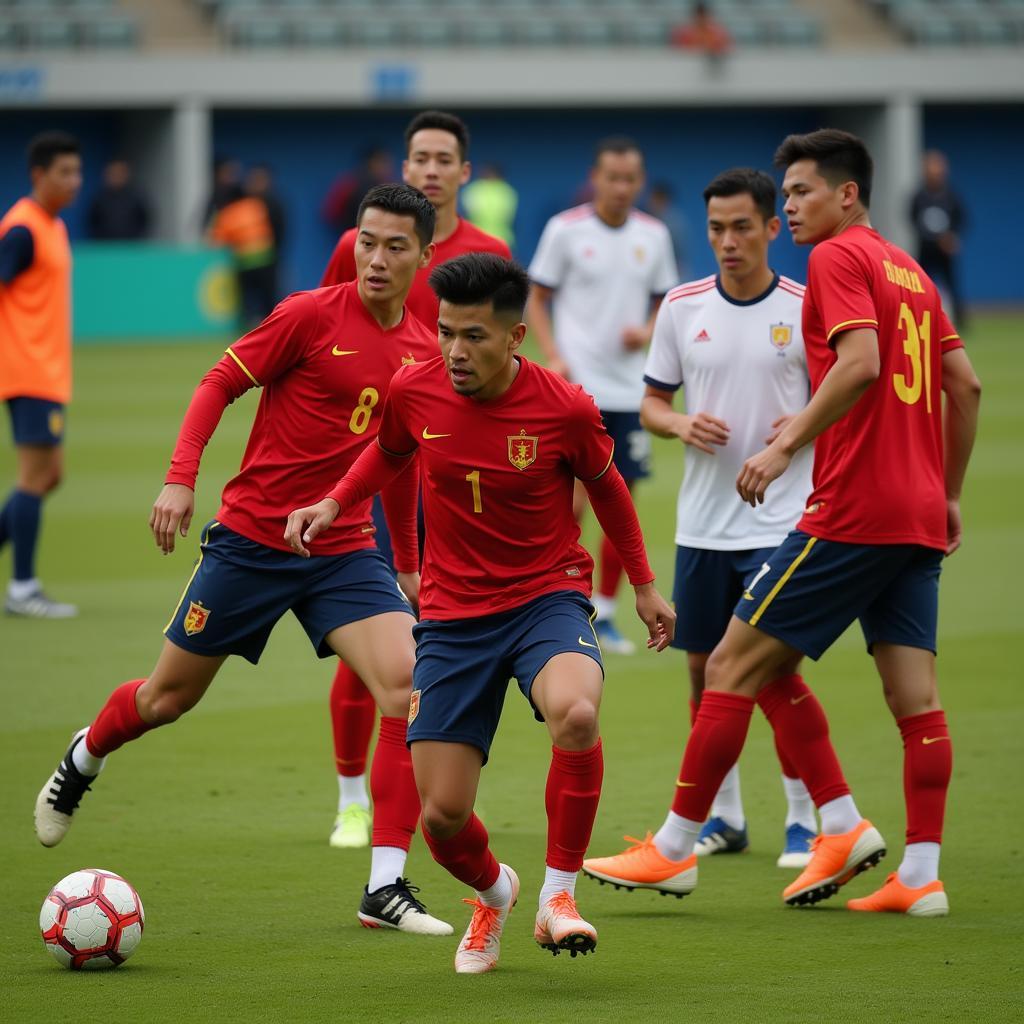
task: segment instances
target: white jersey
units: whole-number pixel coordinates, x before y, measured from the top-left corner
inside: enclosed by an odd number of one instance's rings
[[[809,402],[809,379],[801,327],[803,285],[777,274],[770,288],[758,298],[743,302],[726,297],[715,276],[682,285],[667,294],[658,315],[644,378],[649,386],[670,392],[685,386],[685,406],[690,415],[704,412],[724,420],[731,430],[726,446],[713,445],[714,456],[687,445],[684,450],[684,478],[677,498],[676,545],[715,550],[747,550],[778,545],[797,523],[810,490],[814,448],[810,444],[797,453],[787,471],[767,489],[765,503],[755,509],[742,501],[734,486],[744,461],[764,448],[774,420],[799,411]]]
[[[589,203],[557,215],[548,221],[528,271],[536,283],[553,290],[553,332],[559,352],[568,365],[572,379],[592,395],[602,411],[638,412],[643,396],[644,351],[626,351],[621,337],[626,327],[643,327],[650,317],[652,297],[661,297],[679,281],[670,234],[662,221],[633,210],[621,227],[612,227],[599,218]]]

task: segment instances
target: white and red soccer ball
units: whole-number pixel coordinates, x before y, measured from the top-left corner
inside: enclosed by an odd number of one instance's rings
[[[125,879],[110,871],[89,868],[74,872],[57,883],[46,897],[40,912],[40,927],[45,945],[59,963],[73,970],[117,967],[132,954],[140,943],[144,926],[144,911],[138,893]]]

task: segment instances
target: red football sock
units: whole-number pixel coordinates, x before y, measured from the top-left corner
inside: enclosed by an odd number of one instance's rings
[[[412,759],[406,743],[407,722],[405,718],[382,716],[370,774],[370,791],[373,803],[372,845],[409,849],[420,813],[420,802],[413,772]]]
[[[747,734],[755,702],[749,697],[717,691],[704,691],[685,751],[671,809],[677,814],[693,821],[704,821],[725,776],[740,756]]]
[[[154,727],[143,721],[138,712],[136,704],[136,692],[146,679],[138,679],[124,683],[113,691],[87,732],[85,742],[89,753],[98,758],[106,756],[128,742],[137,738]]]
[[[767,685],[759,692],[757,701],[775,732],[777,748],[793,772],[789,777],[802,779],[817,807],[851,793],[830,740],[828,722],[820,702],[798,674],[778,678]]]
[[[800,777],[798,772],[786,754],[781,744],[779,735],[773,729],[773,736],[777,755],[780,765],[782,773],[786,778],[795,779],[799,779]]]
[[[598,593],[603,596],[613,599],[617,593],[623,573],[623,565],[616,549],[607,536],[602,535],[600,550],[600,557]]]
[[[897,721],[904,743],[904,789],[907,812],[906,844],[927,842],[941,843],[946,797],[952,770],[952,747],[944,711],[939,710],[902,718]]]
[[[552,758],[546,785],[545,800],[548,822],[548,833],[546,863],[549,867],[568,872],[580,871],[591,836],[600,797],[603,774],[603,754],[600,738],[593,747],[583,751],[571,751],[552,746]]]
[[[376,710],[374,699],[363,682],[345,662],[339,661],[330,693],[330,703],[336,766],[339,775],[350,777],[364,775],[366,768],[366,762],[374,725]]]
[[[500,869],[498,862],[488,848],[488,833],[478,817],[473,813],[462,830],[448,839],[441,839],[431,836],[424,821],[422,830],[425,841],[436,862],[457,879],[478,892],[486,890],[496,883]]]

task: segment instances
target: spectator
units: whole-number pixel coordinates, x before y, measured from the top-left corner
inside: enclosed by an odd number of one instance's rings
[[[925,152],[922,165],[923,181],[911,201],[911,218],[917,238],[917,259],[921,266],[938,287],[958,329],[964,330],[966,314],[958,281],[956,260],[960,247],[960,237],[966,221],[964,204],[948,183],[948,162],[944,154],[936,150]]]
[[[500,167],[494,163],[484,166],[480,177],[462,189],[462,201],[469,220],[484,231],[505,241],[511,249],[514,245],[514,221],[518,205],[518,193],[504,178]]]
[[[262,163],[253,165],[245,176],[244,188],[247,195],[260,200],[264,203],[272,232],[274,248],[274,262],[268,265],[267,276],[267,286],[275,302],[281,297],[280,262],[286,234],[286,214],[283,202],[275,192],[272,171],[269,165]]]
[[[379,146],[371,146],[364,153],[360,165],[357,169],[338,178],[328,191],[322,206],[322,219],[338,235],[354,226],[357,210],[365,194],[374,186],[395,181],[394,162],[389,151]]]
[[[149,202],[132,180],[132,169],[127,160],[118,158],[109,162],[104,169],[102,187],[93,199],[88,212],[89,233],[92,238],[98,240],[137,240],[148,236],[151,223],[151,214]]]
[[[213,187],[203,212],[201,226],[204,231],[209,231],[215,215],[227,202],[236,197],[241,187],[242,168],[240,162],[232,157],[215,157],[213,168]]]
[[[725,27],[715,19],[708,4],[699,1],[693,7],[691,17],[689,21],[676,27],[671,34],[671,41],[674,46],[685,49],[702,52],[714,58],[722,58],[732,47],[733,43],[731,35]]]
[[[687,281],[690,275],[688,259],[689,228],[684,214],[675,201],[674,188],[666,182],[655,182],[651,187],[646,205],[647,212],[664,223],[668,229],[670,234],[680,280]]]

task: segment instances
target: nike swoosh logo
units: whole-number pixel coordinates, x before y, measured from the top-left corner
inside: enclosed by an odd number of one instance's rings
[[[947,736],[942,736],[933,738],[925,737],[922,738],[922,745],[929,745],[933,743],[945,740],[947,741],[951,738]]]
[[[676,787],[683,788],[696,787],[697,783],[678,781],[675,782]]]
[[[579,644],[585,647],[594,648],[598,648],[598,644],[593,644],[586,641],[579,635],[578,640]]]
[[[424,427],[422,434],[422,438],[425,440],[448,437],[453,436],[449,433],[431,433],[427,427]]]
[[[358,350],[342,350],[337,346],[332,347],[332,356],[343,356],[355,354],[358,354]]]
[[[790,703],[795,706],[805,700],[813,694],[809,692],[796,698],[791,698]]]
[[[743,600],[751,601],[755,600],[754,599],[753,595],[748,592],[744,592],[742,596]]]

